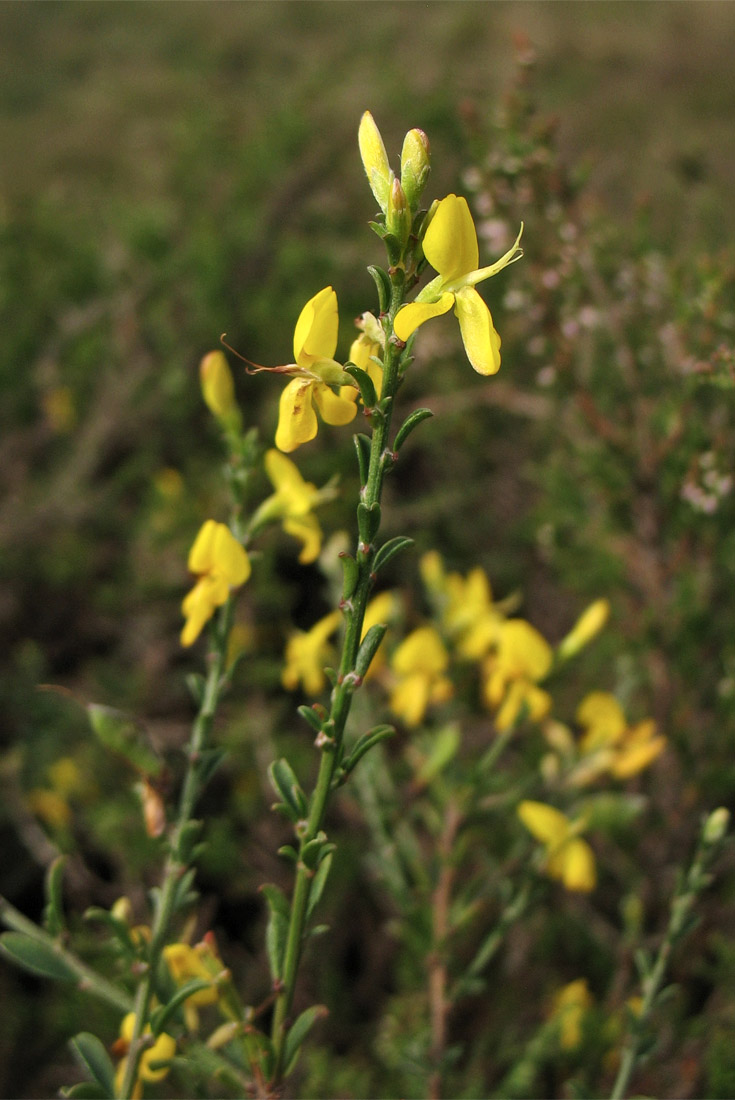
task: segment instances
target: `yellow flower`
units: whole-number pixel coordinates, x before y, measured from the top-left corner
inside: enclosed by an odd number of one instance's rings
[[[306,693],[312,695],[320,693],[325,685],[324,667],[330,656],[329,639],[341,624],[342,616],[341,611],[334,611],[319,621],[307,632],[299,631],[291,635],[287,642],[285,654],[286,663],[281,676],[282,683],[287,690],[294,691],[301,682]]]
[[[535,838],[543,843],[546,849],[545,869],[549,876],[560,881],[569,891],[590,892],[596,884],[596,872],[594,855],[588,844],[578,836],[582,823],[572,823],[557,809],[539,802],[526,800],[519,804],[517,811],[522,822]]]
[[[458,655],[471,661],[481,659],[498,641],[500,626],[503,621],[501,610],[493,601],[490,583],[485,571],[478,567],[470,571],[464,579],[458,572],[446,573],[440,555],[435,551],[429,551],[421,558],[420,567],[423,581],[439,606],[442,627],[446,633],[456,644]]]
[[[304,480],[295,464],[276,449],[270,449],[264,457],[265,470],[276,492],[262,503],[253,517],[251,532],[271,520],[280,519],[285,531],[302,542],[303,546],[298,559],[300,563],[307,564],[316,560],[320,553],[323,535],[312,509],[321,503],[332,498],[334,490],[328,486],[321,490],[311,483]]]
[[[495,374],[500,366],[500,338],[494,327],[489,309],[475,288],[476,284],[496,274],[523,254],[519,244],[522,228],[513,246],[496,263],[479,269],[479,251],[475,228],[466,200],[451,193],[440,201],[423,239],[423,250],[427,260],[440,274],[424,287],[415,300],[401,308],[395,318],[394,332],[401,341],[406,341],[419,326],[431,318],[446,313],[452,306],[459,321],[462,338],[467,355],[474,369],[484,375]]]
[[[585,1015],[592,1006],[592,999],[586,979],[578,979],[567,984],[555,994],[552,1004],[552,1018],[558,1023],[560,1036],[560,1045],[563,1050],[573,1050],[580,1046],[582,1038],[582,1023]]]
[[[409,726],[417,726],[422,720],[428,705],[443,702],[450,698],[453,691],[451,681],[444,675],[449,664],[448,654],[437,631],[432,626],[425,626],[413,631],[396,650],[392,657],[391,668],[397,679],[391,695],[390,706],[393,712]]]
[[[351,422],[356,414],[357,391],[351,379],[334,359],[338,335],[338,318],[336,292],[329,286],[310,299],[301,311],[294,333],[294,364],[272,370],[297,375],[288,384],[280,397],[279,420],[275,440],[279,450],[289,453],[316,436],[318,427],[315,405],[327,424],[342,425]],[[335,393],[331,386],[347,387],[346,394]]]
[[[247,553],[226,525],[209,520],[203,524],[190,551],[188,565],[190,571],[199,576],[197,583],[184,599],[182,609],[186,622],[181,635],[181,644],[188,647],[196,640],[205,624],[212,616],[217,608],[225,603],[231,590],[245,583],[251,573],[251,565]]]
[[[136,1081],[133,1093],[134,1100],[138,1100],[142,1095],[142,1081],[153,1082],[161,1080],[169,1073],[169,1067],[151,1068],[155,1063],[168,1061],[174,1057],[176,1044],[174,1039],[166,1033],[161,1033],[150,1046],[145,1049],[139,1061]],[[121,1088],[127,1065],[127,1053],[133,1037],[135,1018],[135,1012],[130,1012],[123,1018],[119,1038],[113,1046],[114,1053],[125,1055],[118,1064],[115,1077],[116,1091]],[[145,1035],[151,1035],[151,1029],[148,1025],[145,1030]]]
[[[665,747],[666,739],[656,733],[656,722],[652,719],[647,719],[633,726],[629,726],[622,708],[615,697],[606,692],[592,692],[583,699],[577,711],[577,719],[585,731],[580,742],[580,750],[583,755],[592,757],[584,771],[585,780],[596,777],[603,771],[608,771],[616,778],[625,779],[640,772],[656,759]]]
[[[192,1031],[196,1030],[198,1025],[197,1007],[215,1004],[218,999],[218,989],[215,983],[216,976],[224,970],[222,963],[206,940],[193,947],[184,943],[168,944],[163,950],[163,955],[173,979],[178,986],[194,979],[198,979],[210,982],[209,987],[202,989],[188,997],[184,1003],[184,1011],[187,1027]]]
[[[598,599],[588,606],[579,618],[570,631],[562,640],[558,648],[557,655],[560,660],[565,660],[575,655],[596,636],[605,624],[609,616],[610,610],[609,600],[603,599]]]
[[[484,696],[487,703],[492,709],[500,708],[494,721],[499,731],[508,730],[518,720],[525,709],[532,721],[538,721],[548,713],[552,702],[548,693],[537,687],[537,682],[544,679],[551,669],[553,655],[550,647],[541,634],[529,623],[521,619],[512,619],[499,624],[497,648],[487,659],[484,666],[485,679]]]

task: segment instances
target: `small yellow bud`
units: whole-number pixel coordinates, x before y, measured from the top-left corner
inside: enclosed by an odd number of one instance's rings
[[[560,643],[557,654],[559,660],[566,660],[574,656],[598,634],[605,624],[609,616],[610,606],[608,599],[597,599],[581,615],[571,630]]]
[[[430,149],[428,137],[422,130],[415,128],[406,133],[401,154],[401,183],[409,204],[412,209],[416,208],[427,181],[430,170]]]
[[[397,178],[393,178],[389,193],[388,206],[386,217],[386,227],[402,244],[407,242],[412,222],[411,213],[407,199],[401,183]]]
[[[729,826],[730,814],[728,810],[724,807],[719,807],[712,812],[707,819],[704,826],[703,835],[704,842],[709,845],[712,845],[720,842],[724,836]]]
[[[226,424],[239,423],[240,415],[236,404],[232,374],[224,354],[220,351],[213,351],[204,356],[200,365],[200,379],[203,398],[209,409],[218,420]]]
[[[387,212],[391,185],[393,178],[384,144],[378,128],[370,112],[366,110],[361,119],[358,135],[359,150],[371,189],[383,212]]]

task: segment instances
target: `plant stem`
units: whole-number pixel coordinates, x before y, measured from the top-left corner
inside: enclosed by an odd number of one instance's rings
[[[208,744],[224,680],[227,643],[232,623],[234,604],[231,597],[222,609],[214,630],[208,671],[199,710],[194,722],[187,750],[187,765],[180,796],[176,822],[171,832],[159,895],[155,904],[146,972],[137,988],[134,1005],[135,1020],[119,1097],[125,1100],[132,1096],[136,1084],[138,1065],[146,1044],[145,1028],[149,1019],[155,981],[163,949],[168,939],[171,920],[177,906],[179,884],[189,865],[189,857],[185,850],[187,827],[192,820],[195,804],[201,792],[201,754]]]
[[[432,896],[432,922],[433,944],[428,966],[429,1005],[431,1021],[431,1060],[433,1068],[429,1081],[429,1100],[439,1100],[442,1090],[442,1074],[441,1063],[446,1046],[447,1032],[447,1021],[451,1005],[447,995],[448,973],[446,958],[446,940],[450,931],[449,916],[452,889],[456,873],[456,867],[452,857],[456,837],[463,820],[462,815],[456,803],[450,802],[445,811],[445,825],[439,840],[438,853],[441,863],[437,884]]]
[[[300,838],[300,851],[321,832],[332,789],[335,770],[341,758],[344,732],[356,683],[350,675],[354,670],[361,639],[365,613],[374,578],[372,570],[375,548],[374,541],[369,545],[358,542],[356,557],[359,569],[357,585],[346,609],[346,625],[337,683],[333,691],[329,718],[325,724],[331,731],[330,743],[323,747],[316,783],[310,802],[308,820]],[[394,399],[399,382],[398,371],[400,349],[393,340],[393,320],[403,302],[404,284],[401,272],[393,275],[391,308],[386,319],[386,340],[380,408],[375,410],[367,480],[360,492],[360,503],[368,507],[380,505],[384,476],[392,464],[392,453],[388,447]],[[299,859],[291,905],[281,988],[276,999],[271,1032],[274,1056],[272,1086],[277,1089],[287,1068],[284,1064],[285,1044],[303,943],[313,872]]]
[[[642,977],[642,1004],[632,1024],[628,1041],[623,1051],[617,1076],[609,1100],[622,1100],[626,1093],[632,1076],[638,1063],[645,1038],[646,1026],[653,1011],[665,977],[671,954],[675,944],[688,930],[691,914],[699,896],[710,882],[710,876],[706,872],[706,866],[712,857],[721,837],[709,838],[705,823],[696,853],[688,872],[682,880],[672,900],[668,925],[662,942],[652,967]]]

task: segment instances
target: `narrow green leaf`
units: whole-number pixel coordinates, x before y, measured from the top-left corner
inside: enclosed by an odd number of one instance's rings
[[[358,385],[362,402],[366,409],[372,409],[377,403],[377,395],[374,384],[368,373],[363,369],[351,363],[345,365],[344,369],[347,374],[354,378]]]
[[[98,1037],[91,1033],[83,1032],[78,1034],[70,1040],[70,1047],[74,1056],[83,1069],[87,1072],[102,1091],[101,1096],[106,1097],[115,1097],[115,1070],[105,1047]]]
[[[65,862],[65,857],[59,855],[49,866],[45,881],[46,904],[44,909],[43,920],[44,927],[52,937],[58,936],[65,927],[63,904],[63,870]]]
[[[297,711],[315,732],[320,732],[322,727],[323,718],[316,712],[312,706],[304,704],[298,707]]]
[[[197,767],[199,774],[199,779],[202,786],[207,785],[215,773],[224,761],[228,755],[228,750],[221,748],[202,750],[199,755],[197,762]]]
[[[284,1060],[287,1076],[291,1073],[295,1065],[301,1045],[314,1024],[318,1020],[324,1018],[329,1014],[325,1005],[314,1005],[307,1009],[299,1015],[287,1033],[284,1051]]]
[[[360,480],[362,486],[367,485],[368,477],[371,447],[371,439],[366,435],[361,433],[354,435],[353,440],[355,445],[358,461]]]
[[[321,830],[318,835],[312,840],[303,846],[300,853],[300,857],[305,866],[311,870],[314,870],[320,862],[320,854],[322,850],[327,842],[326,834]]]
[[[342,764],[340,782],[344,782],[361,758],[376,744],[395,735],[395,728],[389,725],[380,725],[372,729],[358,739],[349,756]]]
[[[386,313],[390,307],[391,295],[391,289],[390,278],[387,272],[383,269],[376,266],[368,266],[368,270],[375,283],[378,295],[379,305],[381,313]]]
[[[0,951],[12,962],[35,975],[62,981],[77,981],[77,976],[71,968],[55,950],[51,945],[18,932],[7,932],[0,935]]]
[[[273,762],[268,769],[270,779],[275,791],[296,815],[296,820],[305,817],[308,811],[308,805],[306,797],[292,768],[284,757]]]
[[[96,1083],[84,1081],[69,1087],[60,1089],[60,1095],[71,1100],[107,1100],[112,1094],[106,1092]]]
[[[177,989],[175,993],[167,1003],[159,1007],[151,1016],[151,1029],[154,1036],[161,1034],[170,1020],[185,1001],[194,994],[203,990],[211,988],[211,983],[205,980],[197,978],[187,982]]]
[[[197,673],[189,673],[186,678],[186,683],[192,697],[196,705],[200,706],[204,697],[206,682],[203,676]]]
[[[412,431],[424,420],[433,416],[433,413],[427,408],[420,408],[413,411],[405,420],[398,431],[395,438],[393,447],[394,451],[398,452]]]
[[[334,846],[330,846],[330,850],[323,857],[312,880],[307,909],[307,920],[310,918],[318,903],[322,896],[332,863]]]
[[[339,555],[343,570],[343,600],[350,600],[356,589],[359,578],[359,567],[357,562],[354,557],[346,552],[341,552]]]
[[[149,743],[147,734],[143,726],[131,717],[113,708],[93,703],[86,706],[92,730],[103,745],[125,760],[137,771],[154,779],[161,773],[163,762]]]
[[[396,536],[385,543],[378,549],[373,566],[373,572],[377,574],[379,570],[388,564],[390,560],[405,549],[411,548],[414,544],[414,540],[406,536]]]
[[[459,726],[455,723],[451,723],[438,732],[432,739],[432,746],[429,754],[423,762],[416,775],[416,781],[423,786],[428,785],[450,762],[454,757],[459,749],[461,738]]]
[[[288,932],[290,910],[288,902],[282,891],[274,885],[266,884],[260,888],[267,900],[269,911],[269,918],[266,930],[266,946],[272,980],[279,981],[282,975],[283,962]]]
[[[357,507],[357,516],[359,535],[363,543],[367,544],[371,544],[379,528],[381,519],[381,509],[377,501],[369,505],[360,502]]]
[[[359,677],[364,678],[387,630],[387,624],[374,624],[367,632],[360,645],[355,663],[355,671]]]

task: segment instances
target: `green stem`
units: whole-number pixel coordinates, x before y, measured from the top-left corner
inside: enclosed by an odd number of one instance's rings
[[[338,682],[333,692],[328,725],[331,732],[330,742],[323,747],[316,783],[311,797],[308,820],[300,838],[300,851],[317,836],[322,827],[332,789],[335,770],[341,758],[343,737],[356,684],[350,675],[354,670],[361,639],[365,613],[373,582],[372,566],[376,547],[359,541],[356,556],[359,568],[358,581],[346,613],[346,626],[339,669]],[[367,480],[360,494],[360,502],[368,507],[380,504],[385,473],[392,463],[392,453],[388,449],[394,399],[398,384],[400,349],[392,339],[395,314],[403,303],[404,283],[400,272],[392,278],[392,301],[388,317],[380,408],[375,412]],[[281,984],[275,1005],[271,1033],[274,1056],[272,1082],[274,1089],[279,1086],[286,1068],[284,1064],[285,1044],[303,943],[313,872],[299,859],[291,905]]]
[[[643,977],[641,1006],[634,1019],[628,1041],[623,1051],[617,1076],[609,1100],[622,1100],[626,1093],[632,1076],[638,1063],[645,1038],[646,1027],[653,1011],[665,977],[671,954],[675,944],[686,932],[691,913],[699,896],[710,881],[710,877],[706,872],[706,865],[711,859],[720,838],[709,839],[705,824],[700,842],[692,864],[672,900],[668,925],[664,938],[652,967]]]
[[[176,905],[178,885],[188,866],[186,852],[182,853],[187,827],[193,818],[194,807],[202,789],[200,763],[202,751],[208,746],[212,727],[222,689],[226,663],[226,652],[234,608],[233,599],[228,599],[214,628],[209,667],[199,711],[193,725],[187,752],[187,766],[180,796],[176,822],[171,832],[160,892],[155,906],[146,972],[137,988],[134,1005],[135,1021],[123,1078],[118,1096],[123,1100],[132,1096],[135,1087],[139,1062],[146,1045],[145,1028],[150,1016],[155,980],[164,946],[168,940],[171,921]]]

